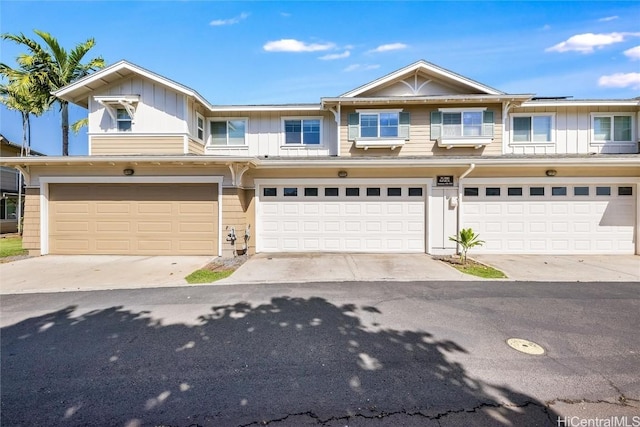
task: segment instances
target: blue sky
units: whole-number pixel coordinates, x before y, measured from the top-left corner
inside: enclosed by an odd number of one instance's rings
[[[22,33],[35,38],[34,29],[50,32],[68,49],[92,36],[97,41],[92,56],[102,55],[108,64],[124,59],[193,88],[213,104],[265,104],[319,102],[320,97],[338,95],[418,60],[423,59],[509,93],[534,93],[540,96],[573,96],[577,98],[631,98],[640,96],[640,3],[607,1],[582,2],[539,1],[535,2],[383,1],[303,1],[222,2],[204,1],[67,1],[3,1],[0,5],[0,28],[3,33]],[[61,154],[58,108],[33,121],[33,148],[50,155]],[[20,115],[1,108],[0,132],[13,141],[21,142]],[[9,42],[1,41],[1,61],[13,66],[21,48]],[[72,155],[87,154],[86,134],[71,138],[70,151]],[[72,122],[86,115],[85,110],[76,108],[71,111]]]

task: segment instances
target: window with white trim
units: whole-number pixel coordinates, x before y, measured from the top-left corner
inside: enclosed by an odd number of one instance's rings
[[[592,142],[598,143],[615,142],[627,142],[629,143],[633,141],[633,116],[631,113],[627,114],[592,114]]]
[[[360,110],[355,113],[348,114],[348,140],[367,139],[389,139],[394,138],[409,139],[410,113],[399,110]]]
[[[463,138],[486,137],[493,137],[494,133],[494,113],[484,108],[456,109],[442,108],[437,111],[431,111],[431,139],[450,139]]]
[[[197,113],[196,116],[196,130],[197,138],[200,140],[204,140],[205,129],[204,125],[205,121],[203,116]]]
[[[287,118],[283,120],[284,136],[284,143],[288,145],[321,145],[321,138],[322,118]]]
[[[132,120],[129,114],[126,109],[122,109],[118,108],[116,112],[117,131],[122,132],[128,132],[132,130]]]
[[[218,119],[214,119],[209,122],[209,131],[208,145],[217,146],[239,146],[246,145],[246,139],[247,119],[230,119],[224,120]]]
[[[551,114],[513,114],[511,117],[511,124],[512,136],[511,141],[517,143],[529,142],[538,143],[553,143],[554,116]]]

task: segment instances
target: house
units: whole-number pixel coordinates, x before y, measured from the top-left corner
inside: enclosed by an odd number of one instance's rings
[[[640,99],[579,100],[568,98],[539,98],[532,94],[509,94],[421,60],[337,97],[322,98],[318,104],[254,105],[214,105],[192,89],[123,60],[57,91],[54,95],[88,109],[88,155],[79,157],[1,158],[0,165],[20,168],[27,176],[24,245],[32,254],[190,254],[231,256],[236,249],[257,252],[384,252],[453,253],[457,247],[448,238],[462,228],[472,227],[487,243],[475,253],[580,254],[638,254],[640,161],[639,148]]]
[[[19,170],[6,166],[0,166],[0,234],[9,233],[14,233],[18,231],[18,201],[20,194],[19,187],[20,189]],[[23,151],[21,146],[10,141],[0,134],[0,157],[17,157],[22,155]],[[40,156],[44,154],[29,149],[29,153],[24,152],[25,155],[33,155]]]

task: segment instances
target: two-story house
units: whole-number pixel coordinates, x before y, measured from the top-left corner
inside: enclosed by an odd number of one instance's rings
[[[14,168],[6,166],[0,166],[0,234],[9,233],[14,233],[18,231],[18,215],[20,214],[18,206],[18,201],[21,195],[20,188],[20,174],[18,170]],[[17,157],[23,155],[30,155],[41,156],[43,154],[31,149],[27,154],[22,146],[12,142],[0,134],[0,157]]]
[[[194,90],[123,60],[57,91],[54,95],[88,109],[88,156],[2,159],[0,165],[20,167],[28,177],[24,246],[35,254],[173,254],[232,255],[234,248],[257,252],[390,252],[453,253],[457,248],[448,238],[462,228],[472,227],[487,242],[475,252],[551,254],[639,254],[639,145],[640,99],[577,100],[568,98],[537,98],[531,94],[508,94],[422,60],[337,97],[322,98],[318,104],[252,105],[213,105]],[[229,234],[238,237],[233,246]]]

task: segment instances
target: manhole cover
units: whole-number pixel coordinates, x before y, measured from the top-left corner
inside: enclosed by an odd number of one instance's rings
[[[534,342],[523,339],[516,338],[512,338],[507,340],[507,344],[512,348],[516,350],[527,354],[534,355],[541,355],[545,353],[544,348]]]

